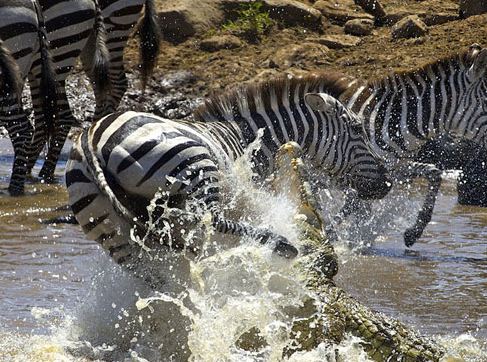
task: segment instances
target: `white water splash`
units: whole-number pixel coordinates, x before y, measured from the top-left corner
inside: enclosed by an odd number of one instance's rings
[[[283,361],[282,354],[288,343],[292,319],[289,312],[300,306],[305,298],[312,297],[292,271],[288,262],[273,255],[271,250],[248,240],[241,240],[231,243],[217,235],[210,235],[205,249],[210,257],[195,260],[181,258],[189,265],[186,271],[177,270],[175,265],[168,265],[170,257],[148,259],[148,273],[160,267],[172,275],[188,274],[188,279],[183,282],[177,278],[171,278],[179,289],[154,292],[140,280],[112,263],[108,256],[100,256],[96,262],[85,267],[95,272],[93,282],[77,310],[63,315],[54,304],[52,308],[32,308],[32,314],[41,321],[56,313],[65,322],[57,324],[44,335],[32,334],[20,334],[0,329],[0,361],[38,362],[51,361],[159,361],[188,359],[195,361]],[[277,196],[253,185],[248,161],[244,157],[229,174],[228,185],[233,195],[225,206],[225,212],[238,218],[242,213],[246,215],[246,220],[258,226],[269,226],[294,241],[296,235],[292,220],[295,210],[284,194]],[[296,352],[288,360],[294,362],[335,361],[360,362],[369,360],[355,337],[348,337],[339,345],[321,344],[311,351]],[[459,336],[435,338],[453,354],[471,362],[487,361],[487,347],[471,335],[463,334]],[[389,216],[398,224],[398,214],[393,211],[407,201],[399,198],[385,202],[376,221],[384,221],[384,215]],[[258,331],[259,349],[245,350],[246,338],[256,338],[245,332]],[[415,203],[407,202],[407,208],[415,208]],[[393,200],[398,206],[390,206]]]

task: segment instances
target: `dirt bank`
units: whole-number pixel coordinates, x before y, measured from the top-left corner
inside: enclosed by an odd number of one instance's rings
[[[360,77],[377,77],[393,70],[410,69],[453,52],[457,52],[476,42],[487,47],[487,15],[481,15],[462,20],[454,20],[441,24],[428,26],[428,34],[419,38],[392,40],[390,25],[375,27],[370,35],[360,37],[358,45],[340,49],[332,49],[318,43],[320,37],[333,34],[344,35],[344,26],[331,22],[318,32],[302,27],[285,27],[277,25],[256,44],[244,42],[242,47],[235,49],[225,49],[209,53],[200,49],[200,42],[220,30],[213,29],[205,34],[193,36],[182,43],[175,45],[168,42],[163,43],[152,87],[157,87],[163,77],[168,74],[181,70],[191,72],[194,76],[190,87],[182,90],[189,92],[198,97],[247,81],[261,80],[282,72],[296,73],[325,69],[339,70]],[[458,6],[456,1],[381,0],[386,12],[399,18],[404,14],[418,14],[423,17],[452,19],[458,12]],[[132,40],[126,54],[131,69],[136,69],[137,61],[137,42]]]

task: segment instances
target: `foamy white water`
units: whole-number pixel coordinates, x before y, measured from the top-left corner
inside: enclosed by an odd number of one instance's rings
[[[214,234],[207,249],[211,256],[190,262],[189,287],[177,292],[158,294],[117,266],[93,243],[86,240],[76,225],[39,225],[38,220],[55,214],[54,207],[65,203],[66,196],[62,188],[35,186],[43,191],[20,199],[1,196],[0,225],[0,361],[159,361],[189,359],[195,361],[280,361],[288,342],[293,317],[287,313],[312,295],[301,284],[287,262],[273,255],[270,249],[251,243],[243,244],[236,240],[222,240]],[[401,234],[414,217],[423,196],[421,187],[402,190],[375,204],[370,219],[359,225],[351,218],[338,231],[344,243],[339,247],[340,269],[337,283],[366,305],[406,322],[428,335],[432,335],[454,355],[473,361],[487,361],[487,294],[487,264],[484,209],[460,207],[455,202],[453,179],[448,179],[443,187],[432,223],[412,253],[405,253]],[[233,192],[227,201],[227,213],[236,217],[244,214],[246,220],[256,225],[267,226],[293,240],[296,235],[292,225],[294,207],[284,195],[274,195],[254,187],[249,180],[249,170],[244,163],[238,164],[228,186]],[[338,346],[320,345],[312,351],[294,353],[289,361],[368,361],[356,338],[350,337]],[[248,330],[259,331],[260,338],[251,342],[261,347],[254,351],[243,350],[248,340],[242,337]],[[340,207],[341,196],[333,191],[332,203],[323,196],[325,212],[334,212]],[[0,170],[4,187],[10,168],[6,166]],[[363,255],[349,249],[350,245],[360,245]]]

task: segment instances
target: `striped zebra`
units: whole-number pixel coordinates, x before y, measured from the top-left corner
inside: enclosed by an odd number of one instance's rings
[[[260,229],[225,219],[220,211],[220,181],[222,175],[232,162],[243,154],[246,147],[260,139],[260,150],[252,154],[252,161],[260,176],[264,177],[271,174],[274,168],[274,157],[281,144],[293,141],[299,144],[312,162],[343,182],[356,187],[362,197],[375,197],[374,192],[387,187],[387,176],[368,150],[364,141],[354,128],[357,124],[349,119],[347,110],[331,96],[327,110],[315,113],[305,104],[304,95],[310,91],[323,89],[325,84],[315,77],[307,78],[286,78],[245,88],[239,88],[229,94],[214,97],[197,110],[194,121],[172,121],[148,114],[132,112],[112,114],[93,124],[74,144],[66,169],[66,182],[72,211],[88,237],[100,242],[116,262],[136,268],[140,247],[129,240],[130,228],[135,222],[139,234],[145,235],[144,222],[162,217],[168,224],[179,225],[180,221],[169,220],[180,217],[197,220],[191,205],[195,203],[210,211],[212,223],[216,230],[228,234],[249,235],[263,242],[277,242],[276,250],[285,255],[294,256],[296,251],[284,238],[265,229]],[[185,245],[177,227],[172,247],[191,249],[198,254],[199,248],[196,244]],[[163,202],[151,203],[156,193],[163,196]],[[182,210],[171,214],[168,210]]]
[[[56,113],[56,92],[55,75],[48,45],[45,26],[38,4],[30,0],[20,0],[13,2],[1,2],[0,7],[0,80],[3,90],[0,99],[0,124],[6,128],[11,139],[14,151],[14,158],[10,183],[8,189],[11,195],[22,195],[26,173],[26,169],[33,132],[33,128],[22,108],[21,96],[24,80],[28,76],[33,81],[31,84],[37,96],[37,104],[45,122],[51,124]]]
[[[474,43],[465,51],[433,62],[407,72],[397,72],[370,82],[350,81],[345,78],[339,81],[334,95],[362,119],[363,132],[372,153],[384,161],[387,169],[399,178],[425,177],[429,184],[429,190],[414,226],[406,230],[404,237],[406,246],[412,246],[420,236],[431,219],[435,201],[441,182],[441,171],[435,166],[412,161],[417,157],[422,146],[429,140],[447,135],[457,139],[471,140],[485,147],[487,123],[487,50]],[[314,110],[327,105],[329,94],[318,93],[308,95],[309,104]]]
[[[159,32],[155,9],[154,0],[118,0],[114,1],[100,0],[72,0],[57,2],[39,0],[45,20],[49,40],[52,46],[53,57],[56,69],[58,88],[58,117],[51,130],[43,125],[41,112],[35,107],[36,123],[32,155],[29,156],[28,172],[30,172],[47,141],[48,149],[43,166],[39,174],[40,178],[47,182],[52,182],[55,168],[63,145],[72,126],[78,123],[71,112],[65,90],[65,79],[75,64],[77,58],[81,57],[83,68],[93,82],[97,106],[95,114],[95,119],[114,111],[117,107],[127,87],[123,57],[123,51],[145,5],[145,14],[139,27],[141,40],[142,80],[146,81],[152,72],[159,49]],[[33,95],[34,107],[36,94],[34,89]]]

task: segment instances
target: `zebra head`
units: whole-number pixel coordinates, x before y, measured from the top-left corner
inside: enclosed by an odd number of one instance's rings
[[[358,116],[347,108],[337,99],[326,93],[307,93],[304,100],[310,108],[318,114],[317,118],[327,123],[329,127],[322,127],[327,134],[323,136],[327,141],[329,149],[324,151],[329,157],[322,158],[322,166],[338,176],[345,184],[354,188],[361,199],[374,199],[384,197],[389,191],[392,185],[389,179],[387,171],[382,162],[369,148],[364,137],[361,120]]]

